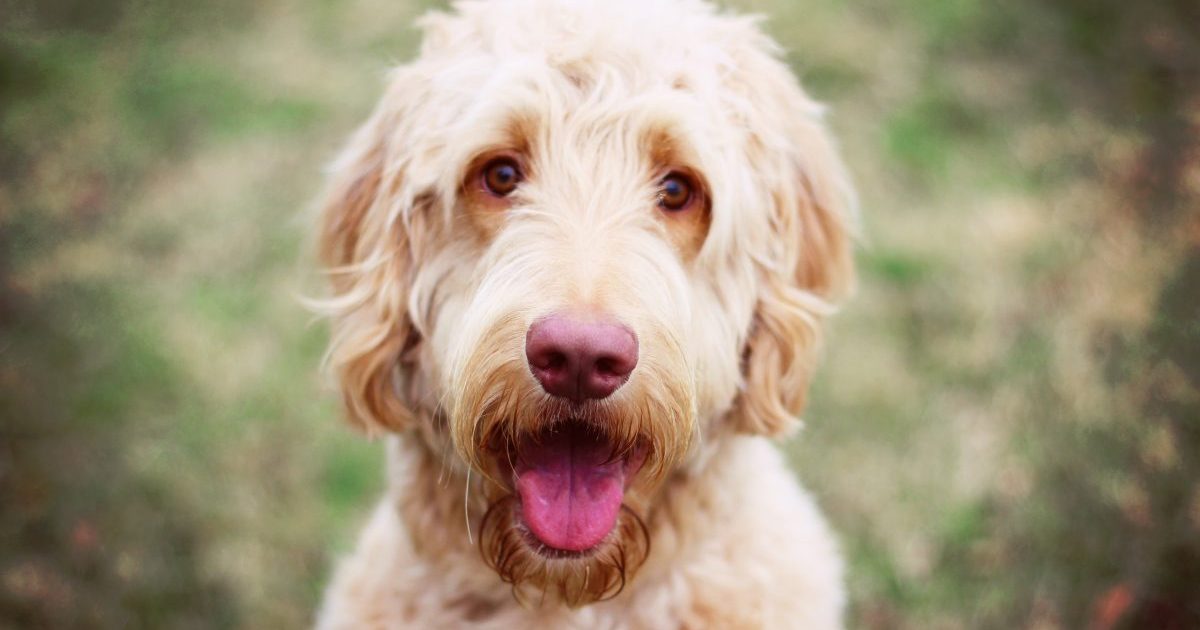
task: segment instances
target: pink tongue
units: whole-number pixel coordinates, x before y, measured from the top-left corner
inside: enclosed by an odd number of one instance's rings
[[[612,448],[579,428],[567,427],[556,432],[547,434],[537,443],[527,443],[520,448],[516,487],[520,495],[524,520],[534,535],[547,546],[566,551],[583,551],[595,546],[613,529],[624,495],[624,463],[619,460],[609,462]]]

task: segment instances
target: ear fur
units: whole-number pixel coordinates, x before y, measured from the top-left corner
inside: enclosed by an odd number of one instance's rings
[[[731,414],[736,431],[771,436],[783,434],[798,425],[798,414],[802,411],[820,343],[822,319],[833,311],[835,302],[849,291],[854,281],[851,246],[855,214],[853,191],[841,160],[821,120],[821,108],[806,96],[783,63],[760,54],[757,59],[745,59],[748,89],[757,110],[751,118],[756,168],[771,193],[770,220],[773,243],[759,268],[760,289],[754,320],[743,350],[743,388]]]
[[[326,362],[340,385],[349,421],[370,434],[383,430],[397,431],[409,426],[413,413],[401,396],[406,378],[404,359],[420,341],[409,313],[408,303],[415,267],[413,240],[421,234],[421,219],[412,208],[413,200],[404,198],[401,169],[389,163],[393,113],[382,105],[358,131],[333,166],[320,215],[318,254],[330,278],[334,296],[322,304],[330,315],[332,331]]]

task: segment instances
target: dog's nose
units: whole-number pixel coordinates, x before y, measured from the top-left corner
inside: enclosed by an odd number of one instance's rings
[[[526,341],[526,356],[532,372],[547,393],[579,402],[588,399],[604,399],[624,384],[635,367],[638,359],[638,344],[636,335],[626,326],[610,321],[586,321],[562,314],[555,314],[537,321],[528,330]]]

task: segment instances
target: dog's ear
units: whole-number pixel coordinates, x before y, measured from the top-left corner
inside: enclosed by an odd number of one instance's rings
[[[403,168],[397,162],[394,144],[398,140],[393,121],[398,113],[388,108],[385,101],[353,137],[332,168],[319,219],[318,244],[319,256],[331,281],[334,295],[323,303],[333,327],[326,363],[337,378],[350,421],[370,434],[383,430],[400,430],[409,425],[414,412],[404,399],[405,357],[413,352],[420,340],[410,315],[409,301],[415,267],[415,241],[421,239],[423,214],[413,210],[414,202],[403,183]]]
[[[854,278],[851,252],[856,210],[853,193],[841,160],[821,118],[821,107],[809,99],[783,65],[774,61],[755,67],[748,77],[756,111],[751,118],[751,161],[769,194],[769,245],[758,253],[760,286],[754,320],[743,350],[743,388],[733,411],[733,421],[738,431],[773,436],[782,434],[798,424],[820,342],[822,320],[853,285]]]

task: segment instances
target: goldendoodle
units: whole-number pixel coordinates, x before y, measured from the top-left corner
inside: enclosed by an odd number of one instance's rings
[[[388,488],[353,553],[337,570],[319,616],[321,628],[839,628],[844,599],[840,554],[819,512],[770,440],[798,424],[823,322],[852,281],[853,194],[816,102],[806,96],[755,19],[725,14],[701,0],[466,0],[423,18],[424,41],[418,59],[391,72],[383,99],[334,164],[320,224],[320,252],[334,288],[325,305],[333,324],[328,359],[353,423],[388,438]]]

